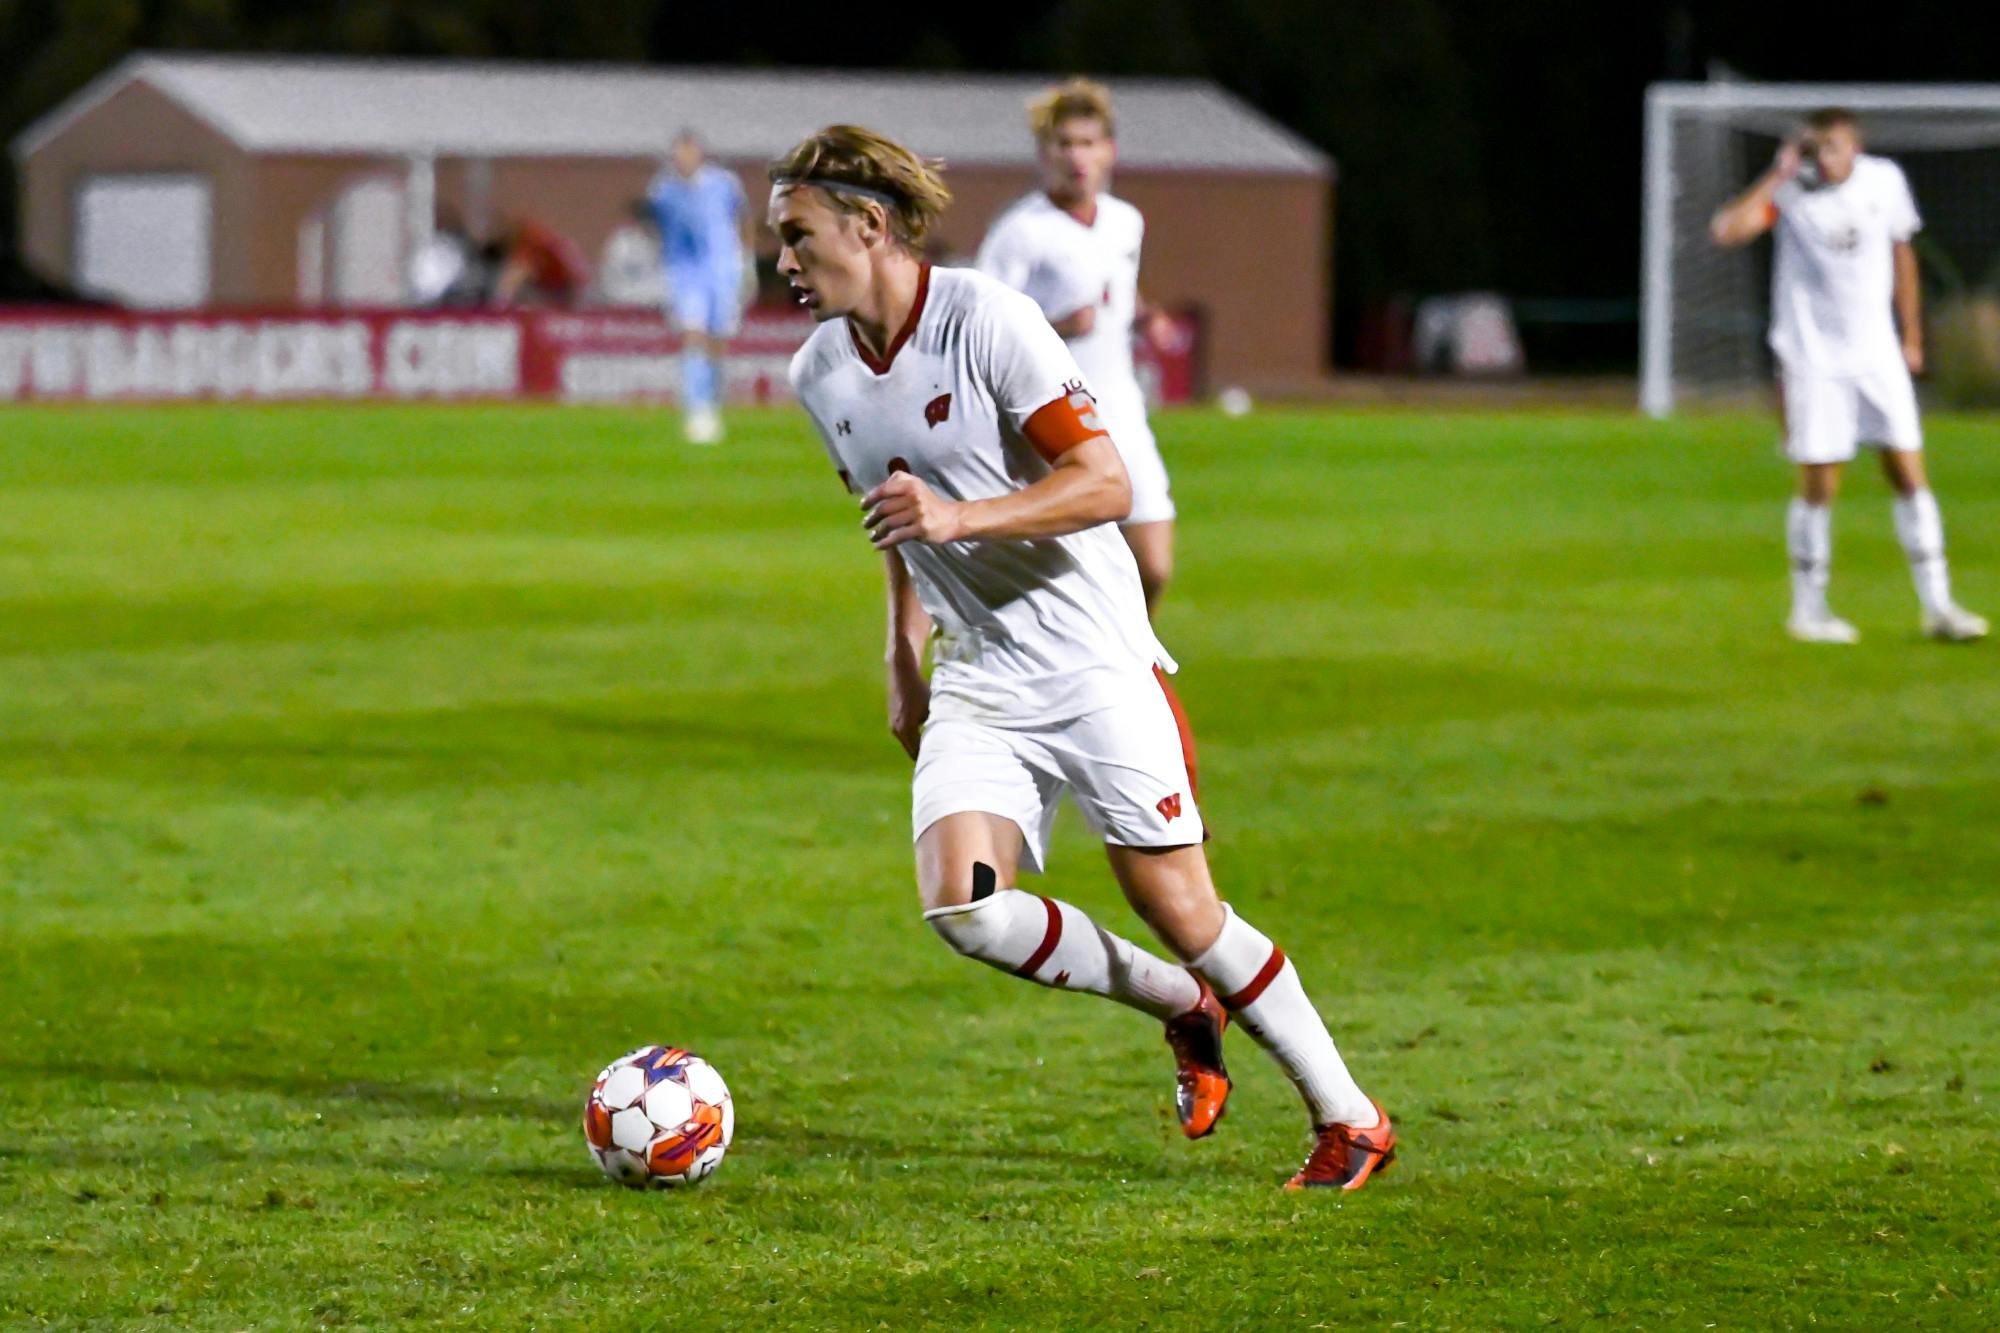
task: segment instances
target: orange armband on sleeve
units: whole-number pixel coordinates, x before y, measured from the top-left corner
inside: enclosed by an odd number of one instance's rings
[[[1776,224],[1779,218],[1779,209],[1775,201],[1766,203],[1765,216],[1764,220],[1767,227]]]
[[[1098,414],[1095,402],[1085,390],[1077,388],[1063,397],[1050,401],[1030,415],[1023,425],[1022,433],[1045,460],[1052,462],[1059,456],[1087,440],[1107,436]]]

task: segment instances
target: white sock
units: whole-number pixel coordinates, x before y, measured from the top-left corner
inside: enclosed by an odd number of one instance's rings
[[[1044,985],[1106,996],[1164,1020],[1186,1012],[1200,1002],[1199,984],[1187,968],[1170,963],[1099,927],[1082,910],[1052,899],[1007,887],[966,905],[936,908],[925,913],[926,922],[957,952]]]
[[[1832,550],[1830,505],[1810,503],[1802,497],[1793,497],[1787,511],[1787,546],[1790,559],[1794,615],[1806,618],[1816,618],[1829,614],[1826,598]]]
[[[1941,515],[1933,494],[1927,489],[1895,498],[1892,507],[1895,529],[1910,565],[1913,583],[1925,613],[1937,614],[1951,605],[1948,568],[1945,553]]]
[[[1225,905],[1226,921],[1214,944],[1189,966],[1209,982],[1239,1025],[1276,1059],[1304,1098],[1316,1127],[1337,1123],[1369,1128],[1378,1122],[1376,1109],[1350,1075],[1323,1022],[1303,988],[1295,968],[1276,945]]]

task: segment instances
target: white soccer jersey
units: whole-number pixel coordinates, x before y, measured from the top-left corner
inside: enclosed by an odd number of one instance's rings
[[[1107,194],[1097,196],[1095,213],[1088,225],[1056,204],[1039,191],[1018,200],[993,221],[975,260],[979,270],[1030,296],[1052,323],[1090,306],[1097,310],[1092,330],[1067,342],[1096,396],[1115,441],[1126,423],[1144,424],[1144,398],[1133,363],[1132,339],[1144,229],[1143,215],[1132,204]]]
[[[951,500],[978,500],[1016,491],[1046,475],[1051,467],[1020,432],[1036,410],[1085,389],[1075,358],[1030,299],[970,270],[926,267],[912,316],[880,363],[864,352],[845,318],[822,323],[792,360],[790,379],[851,493],[864,494],[897,470],[907,470]],[[1075,717],[1123,698],[1155,664],[1175,669],[1151,631],[1135,561],[1115,525],[1107,523],[1061,537],[1021,541],[908,542],[898,547],[920,600],[937,625],[931,714],[1029,727]]]
[[[1774,198],[1776,243],[1770,344],[1782,364],[1795,371],[1824,376],[1864,375],[1903,364],[1893,316],[1894,243],[1910,240],[1922,225],[1902,170],[1889,159],[1863,154],[1845,182],[1809,190],[1792,180],[1779,187]]]

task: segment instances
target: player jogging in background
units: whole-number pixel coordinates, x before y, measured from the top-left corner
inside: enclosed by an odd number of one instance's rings
[[[1750,188],[1717,212],[1710,227],[1718,244],[1737,247],[1776,230],[1770,343],[1778,361],[1786,454],[1798,467],[1799,487],[1786,519],[1794,598],[1787,631],[1802,642],[1853,643],[1860,637],[1853,625],[1833,614],[1826,597],[1832,551],[1831,511],[1844,466],[1864,444],[1878,449],[1892,489],[1894,527],[1907,556],[1922,609],[1922,628],[1932,638],[1964,642],[1986,636],[1988,623],[1952,600],[1940,513],[1927,479],[1912,375],[1922,371],[1924,357],[1917,260],[1910,240],[1922,226],[1907,181],[1894,161],[1863,153],[1857,119],[1846,110],[1828,109],[1811,114],[1801,135],[1784,143],[1772,167]]]
[[[1276,1058],[1305,1098],[1317,1133],[1311,1155],[1289,1184],[1356,1189],[1390,1161],[1397,1139],[1387,1115],[1355,1085],[1285,953],[1219,900],[1207,866],[1185,727],[1163,675],[1174,667],[1151,630],[1133,557],[1114,527],[1132,504],[1126,472],[1073,356],[1030,299],[977,272],[929,267],[921,248],[949,195],[934,166],[869,130],[838,125],[806,139],[772,166],[769,220],[780,241],[779,270],[820,324],[794,358],[790,378],[885,561],[888,613],[887,686],[890,729],[915,761],[912,822],[918,885],[927,922],[956,952],[1046,986],[1106,996],[1161,1020],[1177,1063],[1177,1106],[1184,1134],[1199,1139],[1215,1126],[1230,1090],[1221,1041],[1230,1015]],[[1018,865],[1041,869],[1063,791],[1074,793],[1131,905],[1183,963],[1168,962],[1105,929],[1075,907],[1016,888]],[[933,645],[934,674],[923,676],[925,644]]]
[[[1035,138],[1042,177],[1041,188],[1013,204],[992,223],[976,259],[979,269],[1032,298],[1067,343],[1097,398],[1099,414],[1124,460],[1133,492],[1132,510],[1120,527],[1137,560],[1149,612],[1172,574],[1175,511],[1167,473],[1147,419],[1145,399],[1134,368],[1132,340],[1135,323],[1156,346],[1173,336],[1168,316],[1144,302],[1137,288],[1145,221],[1137,208],[1107,192],[1116,155],[1114,118],[1108,90],[1093,81],[1077,79],[1046,91],[1029,104],[1029,124]]]
[[[692,131],[682,131],[672,142],[668,163],[650,185],[645,202],[660,235],[668,312],[683,337],[682,374],[685,436],[690,443],[711,444],[721,440],[719,359],[739,325],[751,221],[741,184],[733,172],[706,161],[702,143]]]

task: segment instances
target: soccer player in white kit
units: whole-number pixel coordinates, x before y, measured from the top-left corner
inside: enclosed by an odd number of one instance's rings
[[[1978,640],[1989,632],[1986,620],[1959,607],[1951,597],[1940,511],[1928,484],[1912,374],[1921,372],[1924,358],[1917,262],[1910,240],[1922,225],[1906,180],[1894,161],[1864,153],[1856,117],[1843,109],[1826,109],[1809,116],[1803,135],[1784,144],[1774,164],[1755,184],[1716,213],[1710,228],[1717,243],[1734,248],[1776,230],[1770,345],[1778,359],[1786,454],[1798,467],[1799,485],[1786,519],[1794,598],[1787,631],[1802,642],[1855,643],[1855,626],[1833,614],[1826,599],[1831,557],[1831,508],[1844,466],[1864,444],[1878,449],[1892,489],[1894,526],[1909,562],[1927,636],[1952,641]]]
[[[1175,511],[1165,467],[1147,419],[1145,398],[1134,368],[1132,338],[1136,326],[1151,342],[1164,343],[1173,333],[1165,312],[1146,304],[1137,287],[1145,221],[1137,208],[1107,191],[1116,156],[1115,123],[1108,90],[1091,80],[1077,79],[1049,90],[1029,104],[1029,117],[1042,172],[1042,187],[1012,204],[991,225],[975,260],[979,269],[1032,298],[1070,348],[1096,398],[1098,411],[1126,466],[1134,501],[1120,528],[1135,555],[1149,611],[1154,607],[1172,573]]]
[[[885,560],[888,597],[887,692],[891,730],[915,761],[912,820],[918,884],[927,923],[958,953],[1046,986],[1106,996],[1161,1020],[1177,1063],[1177,1108],[1185,1134],[1199,1139],[1220,1119],[1231,1087],[1222,1056],[1223,1029],[1231,1016],[1278,1060],[1305,1100],[1315,1128],[1313,1151],[1287,1187],[1358,1188],[1392,1160],[1397,1137],[1388,1117],[1353,1081],[1285,953],[1220,901],[1209,874],[1183,723],[1164,682],[1173,665],[1151,630],[1133,557],[1113,525],[1130,510],[1131,485],[1075,359],[1032,301],[978,272],[929,267],[921,246],[949,196],[934,166],[870,130],[835,125],[805,140],[772,165],[769,222],[780,240],[779,270],[820,324],[793,360],[790,379]],[[1015,888],[1017,867],[1041,868],[1063,791],[1072,791],[1132,906],[1182,962],[1168,962],[1103,928],[1073,906]],[[923,676],[924,645],[933,645],[934,672]]]

